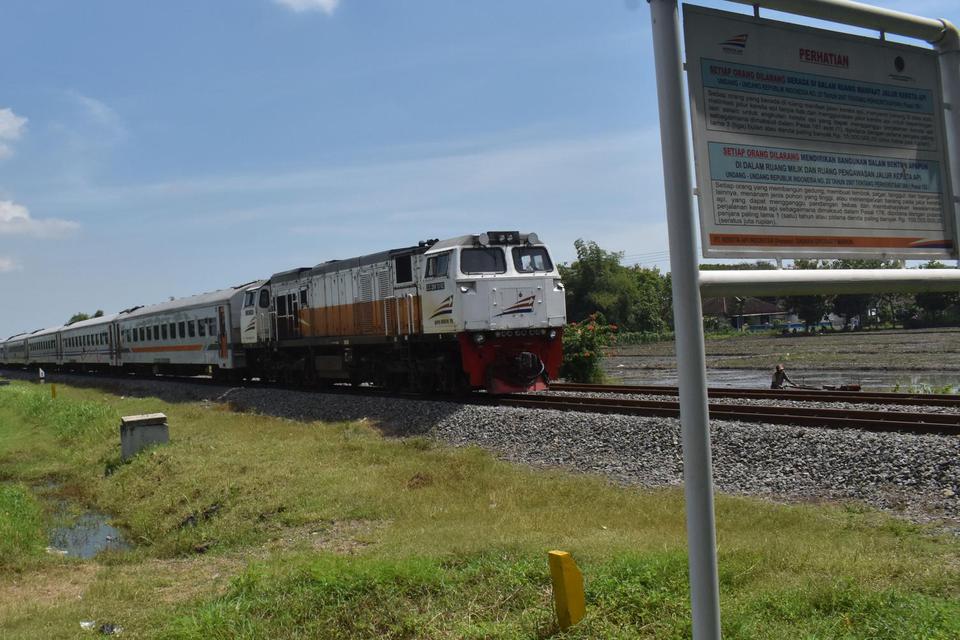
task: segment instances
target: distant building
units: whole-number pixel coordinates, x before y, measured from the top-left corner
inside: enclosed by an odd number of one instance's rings
[[[732,327],[742,330],[759,330],[770,329],[785,323],[788,314],[773,303],[752,297],[730,297],[722,297],[704,298],[702,305],[704,318],[714,318],[721,322],[729,323]]]

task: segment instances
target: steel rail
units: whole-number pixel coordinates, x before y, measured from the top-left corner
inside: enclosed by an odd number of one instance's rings
[[[829,428],[853,429],[878,432],[901,432],[947,435],[960,435],[960,415],[946,414],[925,414],[902,412],[823,409],[788,407],[767,407],[731,405],[712,403],[708,406],[711,416],[718,419]],[[504,406],[570,411],[651,416],[680,417],[679,402],[631,400],[572,396],[528,395],[510,395],[477,401]]]
[[[804,401],[835,402],[846,402],[866,404],[890,404],[894,405],[960,407],[960,395],[887,392],[870,392],[798,389],[781,390],[732,388],[708,388],[709,397],[720,398],[768,399]],[[565,383],[554,383],[549,386],[552,391],[595,393],[614,393],[628,395],[643,394],[673,396],[678,395],[677,387],[665,385],[616,385]]]

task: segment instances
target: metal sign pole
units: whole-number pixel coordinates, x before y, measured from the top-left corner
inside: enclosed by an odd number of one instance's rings
[[[935,46],[939,54],[940,71],[943,96],[948,159],[950,166],[951,193],[953,200],[950,204],[953,213],[954,233],[954,253],[960,266],[960,35],[956,27],[946,21],[942,21],[945,27],[944,36]]]
[[[720,639],[720,616],[706,374],[701,300],[698,285],[698,265],[690,167],[687,104],[683,90],[682,63],[679,32],[679,12],[676,0],[650,0],[668,226],[681,423],[693,634],[695,640]]]

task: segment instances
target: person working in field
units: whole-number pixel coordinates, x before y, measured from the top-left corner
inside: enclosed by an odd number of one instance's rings
[[[796,386],[796,384],[788,377],[782,364],[778,364],[775,369],[772,380],[771,389],[784,389],[787,383],[791,386]]]

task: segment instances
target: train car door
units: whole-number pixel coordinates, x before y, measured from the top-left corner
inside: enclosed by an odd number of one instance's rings
[[[227,328],[230,325],[227,322],[225,307],[220,305],[217,312],[219,347],[219,365],[224,368],[230,367],[229,356],[228,342],[229,336]]]
[[[110,355],[110,364],[115,367],[121,366],[121,341],[119,323],[112,323],[109,325]]]

